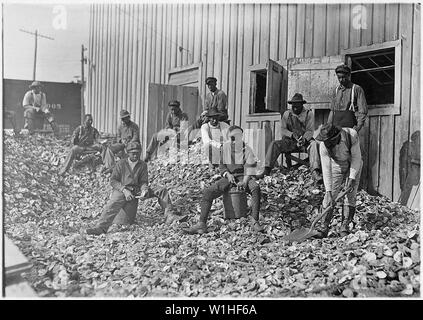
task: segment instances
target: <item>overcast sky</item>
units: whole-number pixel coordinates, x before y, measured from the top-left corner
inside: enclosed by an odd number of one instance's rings
[[[22,29],[34,32],[36,28],[39,33],[54,38],[54,41],[43,38],[38,38],[37,66],[36,75],[37,80],[44,81],[70,82],[77,80],[73,77],[81,74],[81,45],[88,46],[89,28],[89,5],[79,4],[61,4],[57,5],[37,4],[19,4],[5,3],[4,8],[4,78],[32,80],[34,55],[34,36],[20,31]]]

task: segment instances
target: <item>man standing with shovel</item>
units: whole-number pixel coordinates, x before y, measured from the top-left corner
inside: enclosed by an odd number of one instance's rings
[[[327,213],[322,226],[317,237],[325,238],[328,234],[333,213],[334,200],[344,187],[347,192],[344,201],[341,230],[341,236],[347,236],[349,225],[354,219],[356,198],[363,162],[361,156],[358,133],[353,129],[349,128],[340,128],[329,123],[322,126],[316,138],[320,145],[320,152],[322,167],[323,179],[326,193],[323,202],[323,208],[332,207]]]

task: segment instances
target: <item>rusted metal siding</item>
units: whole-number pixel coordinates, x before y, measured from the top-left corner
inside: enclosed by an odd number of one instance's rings
[[[357,14],[354,10],[358,4],[97,4],[91,6],[90,40],[89,44],[88,111],[94,114],[96,126],[102,131],[115,132],[118,124],[118,111],[122,108],[129,110],[136,122],[143,124],[147,102],[147,90],[149,82],[166,84],[168,79],[167,70],[198,63],[202,65],[200,80],[212,75],[218,77],[218,84],[228,95],[229,114],[235,124],[243,124],[248,113],[249,66],[265,62],[269,59],[280,61],[296,57],[315,57],[339,55],[345,49],[402,39],[401,114],[372,116],[362,134],[368,152],[365,156],[369,188],[384,195],[397,200],[401,192],[399,184],[399,150],[415,131],[420,130],[420,5],[416,4],[362,4],[367,10],[366,28],[354,28]],[[200,94],[203,99],[207,88],[200,82]]]

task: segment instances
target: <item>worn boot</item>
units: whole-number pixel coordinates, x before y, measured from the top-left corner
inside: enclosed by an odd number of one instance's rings
[[[202,234],[207,232],[207,229],[206,222],[199,221],[198,223],[189,228],[184,228],[183,231],[189,234]]]
[[[340,231],[340,235],[343,237],[349,234],[349,225],[353,220],[355,212],[355,207],[351,206],[344,206],[343,209],[343,220]]]
[[[329,233],[330,225],[332,219],[333,213],[333,209],[332,207],[327,213],[322,226],[319,228],[317,228],[317,232],[319,232],[314,236],[317,238],[323,238],[327,237],[328,233]]]

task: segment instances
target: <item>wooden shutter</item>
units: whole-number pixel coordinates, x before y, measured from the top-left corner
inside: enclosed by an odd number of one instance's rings
[[[290,100],[295,93],[301,93],[307,102],[306,108],[314,109],[330,109],[331,96],[334,88],[339,84],[334,69],[339,65],[345,63],[345,55],[339,55],[337,56],[328,56],[313,58],[293,58],[288,60],[288,100]]]
[[[269,59],[266,66],[267,70],[266,97],[266,103],[267,109],[274,111],[279,112],[281,108],[282,89],[283,77],[283,67],[279,64],[273,60]]]

